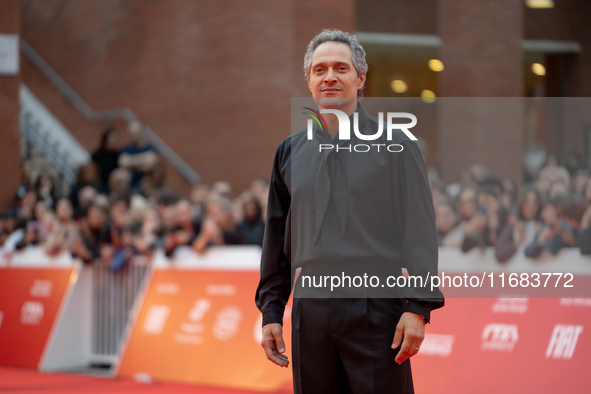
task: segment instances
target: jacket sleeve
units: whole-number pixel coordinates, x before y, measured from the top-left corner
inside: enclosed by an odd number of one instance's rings
[[[518,248],[515,242],[514,237],[513,227],[511,224],[507,224],[502,230],[497,243],[495,247],[495,256],[498,262],[505,263],[511,259],[516,253]]]
[[[478,234],[475,233],[471,234],[470,235],[466,234],[463,241],[461,245],[461,248],[462,252],[466,253],[468,252],[477,245],[477,241],[476,240],[477,235]]]
[[[255,297],[255,303],[263,315],[262,326],[271,323],[283,323],[283,313],[291,291],[292,274],[291,265],[288,258],[285,254],[285,240],[287,218],[291,201],[289,190],[282,176],[282,170],[288,153],[285,141],[278,148],[276,152],[271,176],[264,235],[262,249],[260,272],[260,278]]]
[[[435,216],[431,192],[428,181],[426,166],[417,144],[410,140],[402,141],[403,151],[399,153],[399,177],[402,181],[399,187],[399,195],[401,204],[403,239],[402,250],[404,263],[410,276],[421,276],[423,279],[438,275],[438,244],[435,221]],[[430,279],[425,287],[417,287],[411,290],[405,296],[407,303],[405,311],[418,313],[424,316],[427,322],[430,320],[430,311],[444,306],[444,296],[437,287],[431,292]]]
[[[544,225],[536,234],[532,243],[525,248],[524,253],[526,257],[531,258],[537,258],[542,252],[544,248],[540,243],[539,241],[541,233],[544,228]]]

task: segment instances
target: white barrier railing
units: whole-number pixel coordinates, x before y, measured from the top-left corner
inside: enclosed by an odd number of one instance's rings
[[[97,265],[93,266],[92,285],[93,290],[92,305],[93,310],[91,360],[91,364],[104,364],[113,365],[118,359],[119,347],[134,304],[144,282],[145,277],[149,270],[149,266],[145,264],[131,264],[125,268],[116,272],[111,271],[107,266]]]

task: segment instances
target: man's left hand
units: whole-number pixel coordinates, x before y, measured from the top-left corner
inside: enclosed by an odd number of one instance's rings
[[[402,345],[396,357],[395,362],[400,364],[416,354],[417,354],[424,338],[425,325],[425,321],[422,315],[411,312],[405,312],[402,315],[397,325],[392,345],[391,344],[392,349],[398,348],[402,341]]]

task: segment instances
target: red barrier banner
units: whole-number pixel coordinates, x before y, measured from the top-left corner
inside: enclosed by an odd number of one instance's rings
[[[260,274],[255,270],[221,270],[155,269],[146,291],[145,297],[118,369],[118,376],[150,377],[150,379],[268,391],[291,389],[291,368],[281,368],[268,361],[260,345],[261,335],[261,315],[254,303],[254,292]],[[287,346],[290,350],[291,323],[289,314],[291,303],[286,309],[283,331]]]
[[[78,272],[76,266],[66,267],[0,267],[0,365],[7,365],[33,367],[37,367],[48,342],[61,308],[65,303],[66,296],[70,288],[76,281]]]
[[[591,346],[591,298],[585,298],[497,298],[493,299],[447,299],[445,308],[432,312],[432,323],[426,327],[426,335],[419,354],[411,359],[414,380],[417,393],[589,393],[591,381],[588,374]]]
[[[280,369],[267,360],[259,344],[261,332],[260,314],[254,304],[254,293],[259,277],[257,252],[247,256],[244,251],[221,248],[202,260],[188,252],[170,264],[166,263],[154,271],[138,313],[119,367],[118,375],[148,377],[155,379],[266,391],[291,389],[291,369]],[[591,382],[586,371],[591,350],[591,298],[525,298],[529,289],[521,288],[521,298],[447,298],[445,307],[432,313],[432,324],[426,325],[426,336],[419,353],[411,360],[416,393],[512,393],[551,392],[587,393]],[[513,265],[500,267],[482,256],[460,256],[449,250],[440,254],[445,272],[460,274],[474,270],[475,263],[498,276],[504,271],[531,272],[537,262],[516,259]],[[576,288],[582,296],[584,285],[590,280],[588,260],[565,253],[561,258],[542,262],[547,272],[560,272],[560,268],[577,274]],[[291,323],[288,306],[283,335],[290,350]],[[499,288],[494,297],[501,297],[506,289]]]
[[[591,299],[577,298],[530,299],[526,298],[497,298],[493,299],[447,299],[445,308],[432,312],[432,323],[426,327],[426,337],[419,354],[411,359],[416,392],[459,393],[588,392],[589,379],[586,374],[591,346]],[[258,273],[251,271],[218,271],[156,270],[152,279],[118,372],[122,377],[146,373],[153,379],[262,390],[291,389],[291,370],[277,368],[267,360],[260,347],[260,314],[254,306],[253,291],[258,280]],[[290,349],[290,319],[286,318],[284,331]]]

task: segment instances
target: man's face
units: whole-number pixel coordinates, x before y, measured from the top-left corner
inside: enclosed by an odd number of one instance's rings
[[[357,96],[357,91],[362,88],[365,81],[366,74],[358,76],[355,68],[352,62],[352,53],[348,45],[340,42],[325,42],[317,47],[312,56],[311,67],[309,74],[308,86],[315,100],[321,107],[328,108],[338,108],[350,104],[351,100],[356,100]]]

